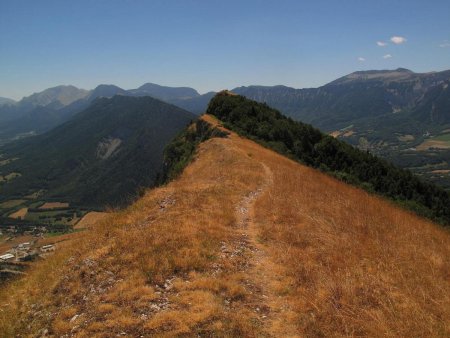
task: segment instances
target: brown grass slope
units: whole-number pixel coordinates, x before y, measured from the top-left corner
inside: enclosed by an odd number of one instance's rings
[[[380,336],[385,337],[442,337],[450,335],[450,237],[448,231],[395,207],[387,202],[285,158],[231,132],[228,138],[215,138],[201,144],[195,159],[177,180],[164,187],[152,190],[128,209],[113,214],[76,238],[50,258],[35,265],[26,277],[0,290],[0,336],[23,336],[109,337],[120,335],[126,337],[159,336],[278,337]],[[206,120],[216,123],[210,116]]]

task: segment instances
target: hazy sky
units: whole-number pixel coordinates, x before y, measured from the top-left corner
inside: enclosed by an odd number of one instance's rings
[[[338,77],[357,70],[405,67],[420,72],[450,69],[450,1],[384,0],[273,1],[187,0],[170,1],[94,0],[90,1],[70,0],[42,1],[0,0],[0,95],[17,99],[43,89],[61,84],[72,84],[89,90],[101,83],[115,84],[126,89],[137,87],[146,82],[175,86],[191,86],[202,92],[253,84],[271,85],[282,84],[299,88],[320,86]]]

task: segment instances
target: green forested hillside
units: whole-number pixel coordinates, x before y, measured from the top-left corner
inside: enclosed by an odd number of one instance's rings
[[[0,175],[7,175],[11,173],[19,173],[12,179],[0,184],[2,200],[28,195],[41,190],[45,191],[44,198],[70,202],[79,205],[94,207],[116,206],[124,204],[135,197],[141,187],[152,186],[162,168],[163,150],[167,143],[196,116],[177,107],[149,97],[134,97],[116,96],[110,99],[104,98],[95,100],[89,108],[78,114],[71,120],[45,134],[11,143],[0,148],[3,164],[0,168]]]
[[[323,133],[309,125],[294,121],[268,106],[228,92],[221,92],[209,104],[207,113],[215,116],[224,122],[226,126],[242,134],[254,139],[275,150],[311,166],[330,173],[339,178],[395,200],[411,208],[424,215],[446,223],[450,223],[450,195],[445,191],[432,184],[424,182],[406,170],[400,169],[389,163],[368,153],[357,149],[345,143]]]

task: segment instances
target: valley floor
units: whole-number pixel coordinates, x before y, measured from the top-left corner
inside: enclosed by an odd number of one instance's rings
[[[85,337],[208,336],[231,337],[328,337],[332,336],[443,337],[450,335],[450,233],[444,229],[394,206],[387,202],[279,155],[231,132],[229,138],[213,138],[201,144],[195,159],[176,181],[151,191],[128,209],[112,214],[85,233],[75,234],[73,240],[47,260],[37,263],[27,276],[0,290],[0,336],[37,335]],[[212,117],[204,116],[209,123],[217,124]]]

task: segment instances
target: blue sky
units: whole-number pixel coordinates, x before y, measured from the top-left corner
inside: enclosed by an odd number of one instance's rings
[[[341,0],[315,1],[217,1],[213,0],[145,1],[120,0],[64,1],[0,0],[0,95],[17,99],[55,85],[70,84],[89,89],[101,83],[111,83],[127,89],[149,82],[173,86],[191,86],[202,92],[253,84],[269,85],[282,84],[299,88],[319,86],[355,70],[407,68],[420,72],[450,69],[450,1]],[[378,47],[377,42],[387,43]]]

